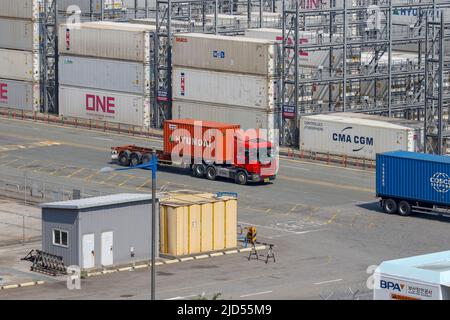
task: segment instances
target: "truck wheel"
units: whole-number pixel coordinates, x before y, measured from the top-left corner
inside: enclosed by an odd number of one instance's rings
[[[236,176],[236,183],[240,185],[246,185],[248,180],[247,174],[244,172],[243,171],[239,171]]]
[[[387,199],[383,201],[385,202],[384,203],[383,208],[385,212],[389,214],[393,214],[397,212],[398,207],[396,201],[392,199]]]
[[[141,160],[139,154],[133,153],[132,155],[131,153],[130,160],[130,166],[134,167],[139,165]]]
[[[208,180],[215,180],[216,178],[216,174],[217,176],[216,170],[213,166],[209,166],[206,170],[206,176]]]
[[[150,162],[152,157],[152,155],[148,153],[147,153],[143,155],[142,158],[142,164],[146,164]]]
[[[192,171],[194,176],[200,178],[202,178],[205,174],[205,168],[203,164],[194,164],[192,167]]]
[[[124,151],[120,153],[119,156],[118,160],[120,165],[123,166],[129,166],[130,164],[130,155],[129,151]]]
[[[412,210],[411,206],[408,202],[403,200],[404,201],[400,201],[398,205],[398,213],[402,216],[406,216],[410,215]]]

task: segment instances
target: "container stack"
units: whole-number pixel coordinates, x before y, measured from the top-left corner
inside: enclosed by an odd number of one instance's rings
[[[40,62],[41,32],[39,20],[40,12],[40,0],[0,0],[0,107],[4,107],[32,111],[39,111],[41,103],[40,82],[41,78],[40,73]]]
[[[59,100],[59,113],[64,116],[137,126],[146,127],[150,126],[151,110],[152,81],[150,69],[155,27],[123,23],[107,22],[90,22],[81,24],[79,28],[72,28],[63,24],[59,29],[59,79],[60,83]]]
[[[173,119],[190,118],[239,124],[242,129],[277,129],[276,102],[277,85],[276,72],[276,62],[277,52],[275,42],[268,40],[191,33],[175,35],[173,41]]]

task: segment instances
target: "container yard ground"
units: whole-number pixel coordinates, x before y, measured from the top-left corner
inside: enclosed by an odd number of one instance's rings
[[[379,210],[374,188],[374,173],[281,158],[278,178],[269,185],[241,186],[225,181],[211,181],[199,179],[168,170],[158,172],[158,187],[169,191],[183,189],[213,192],[226,191],[237,192],[239,196],[238,221],[242,226],[253,225],[257,227],[259,240],[275,244],[276,263],[247,260],[247,254],[234,254],[161,266],[157,268],[158,275],[156,291],[158,299],[190,299],[197,294],[221,292],[224,299],[322,299],[349,299],[358,289],[357,298],[371,299],[371,291],[365,286],[368,278],[367,268],[386,260],[438,251],[448,250],[450,218],[419,215],[404,217],[384,214]],[[124,192],[149,192],[151,182],[148,172],[137,170],[115,176],[96,173],[110,161],[110,146],[136,143],[140,145],[161,147],[161,141],[151,139],[147,141],[131,137],[24,122],[0,119],[0,146],[22,145],[26,148],[12,148],[0,152],[0,179],[22,183],[25,170],[29,178],[57,186],[64,185],[66,189],[83,188],[93,195]],[[43,299],[57,298],[70,299],[150,299],[148,268],[130,272],[119,272],[83,280],[81,291],[69,291],[61,284],[47,283],[36,288],[22,288],[0,292],[0,299],[24,298]],[[38,142],[50,140],[60,143],[30,148]]]

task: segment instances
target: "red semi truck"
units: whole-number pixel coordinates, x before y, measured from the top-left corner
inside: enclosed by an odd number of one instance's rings
[[[261,138],[259,131],[242,131],[238,125],[207,121],[199,121],[192,119],[165,120],[164,127],[164,145],[163,150],[159,150],[131,145],[112,147],[111,158],[123,166],[135,166],[150,161],[152,152],[156,151],[160,165],[189,167],[193,175],[200,178],[205,177],[210,180],[214,180],[218,177],[234,180],[238,184],[244,185],[250,182],[268,182],[275,179],[278,169],[278,159],[275,155],[275,146],[270,142]]]

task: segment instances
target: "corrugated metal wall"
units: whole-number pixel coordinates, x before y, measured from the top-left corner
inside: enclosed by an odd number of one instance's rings
[[[64,257],[63,258],[64,262],[66,266],[75,265],[80,265],[81,263],[79,253],[79,247],[78,243],[82,240],[79,238],[78,225],[78,213],[74,210],[63,210],[48,208],[42,208],[42,251]],[[60,229],[68,232],[68,247],[66,248],[59,246],[53,245],[53,229]]]
[[[135,257],[135,261],[140,260],[145,260],[151,258],[151,201],[144,201],[128,204],[116,205],[80,210],[79,227],[80,250],[79,253],[81,258],[83,254],[81,241],[83,234],[95,234],[95,263],[96,267],[101,267],[101,236],[102,232],[113,231],[113,246],[114,264],[123,264],[130,263],[131,259],[130,254],[130,247],[134,247]],[[159,253],[159,201],[157,204],[158,211],[156,214],[157,219],[156,228],[157,232],[156,234],[157,248],[156,257]]]

